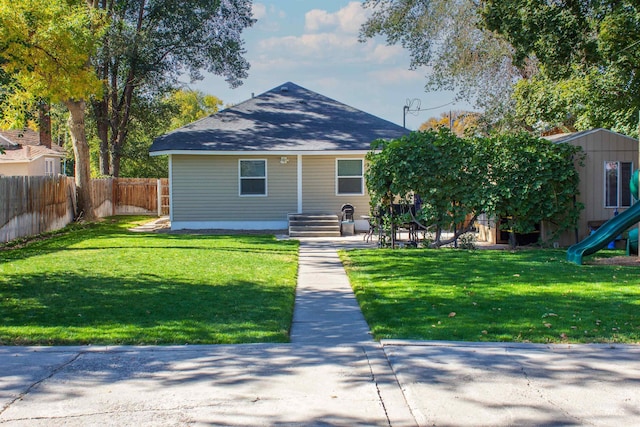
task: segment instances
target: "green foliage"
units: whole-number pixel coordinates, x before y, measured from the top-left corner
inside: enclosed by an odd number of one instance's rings
[[[163,178],[168,176],[168,160],[166,156],[156,157],[149,156],[149,149],[154,138],[160,135],[209,115],[217,112],[223,101],[216,97],[199,91],[191,90],[174,91],[167,97],[159,95],[149,99],[139,97],[133,98],[132,109],[132,117],[129,127],[128,141],[121,151],[122,159],[119,177],[136,177]]]
[[[432,226],[440,230],[452,230],[456,224],[462,223],[468,215],[477,211],[479,200],[481,182],[477,179],[479,175],[478,164],[474,162],[473,147],[470,140],[457,137],[444,127],[436,131],[414,132],[397,140],[386,142],[380,152],[369,152],[367,159],[369,164],[366,174],[367,185],[372,198],[372,204],[384,206],[387,211],[389,204],[398,199],[402,202],[409,203],[414,194],[418,194],[422,202],[421,208],[416,213],[416,217],[424,226]],[[436,245],[440,243],[436,236]]]
[[[426,83],[426,90],[455,90],[457,98],[471,102],[482,111],[492,125],[510,113],[512,107],[510,100],[512,82],[522,76],[525,71],[514,66],[511,60],[511,48],[504,40],[482,27],[479,12],[478,2],[470,0],[455,1],[439,0],[430,1],[412,0],[366,0],[363,5],[373,13],[361,28],[360,38],[364,40],[380,35],[385,37],[388,44],[399,44],[410,52],[412,68],[427,66],[430,70]]]
[[[514,94],[516,105],[516,117],[536,131],[540,132],[557,127],[567,132],[604,128],[628,135],[637,135],[638,108],[640,110],[640,101],[630,98],[629,94],[620,92],[619,88],[626,85],[612,69],[606,72],[594,69],[590,72],[581,74],[577,72],[572,76],[559,80],[552,80],[542,72],[527,80],[522,80],[516,84]]]
[[[536,225],[548,220],[557,227],[556,234],[575,227],[582,206],[575,203],[575,197],[578,193],[579,175],[575,165],[583,160],[580,147],[567,144],[557,144],[544,139],[534,137],[526,133],[508,135],[497,135],[486,138],[477,138],[475,142],[481,161],[487,163],[486,176],[478,177],[486,182],[484,212],[496,217],[508,219],[504,227],[517,233],[528,233],[534,231]]]
[[[244,56],[242,32],[254,23],[251,13],[251,2],[247,0],[224,1],[194,0],[187,3],[174,0],[117,0],[108,2],[100,2],[100,7],[111,19],[112,23],[105,36],[102,48],[93,59],[97,75],[104,80],[104,97],[102,102],[95,102],[92,111],[98,130],[100,141],[100,173],[118,176],[121,168],[120,160],[123,155],[135,113],[133,104],[144,102],[135,98],[160,98],[182,85],[186,73],[192,81],[202,79],[203,70],[224,77],[231,87],[239,86],[246,76],[249,65]]]
[[[52,1],[38,4],[35,8],[33,2],[25,0],[13,1],[1,0],[0,5],[0,66],[11,79],[4,82],[6,87],[3,117],[6,125],[25,125],[27,113],[35,110],[38,102],[43,98],[53,102],[82,99],[101,94],[101,83],[94,73],[89,61],[91,56],[97,49],[105,23],[104,15],[90,8],[82,1]]]
[[[466,231],[461,225],[468,219],[483,213],[496,217],[508,217],[507,228],[519,233],[528,233],[542,221],[552,221],[559,233],[576,225],[581,207],[574,204],[574,197],[577,193],[579,176],[573,162],[580,162],[579,148],[566,144],[557,144],[522,133],[471,139],[459,138],[446,129],[436,131],[414,132],[397,140],[377,142],[379,150],[368,153],[367,185],[374,208],[381,205],[386,213],[392,203],[411,203],[413,195],[420,195],[422,206],[416,213],[416,217],[423,226],[443,230],[456,231],[455,238]],[[443,244],[437,232],[434,247]]]
[[[363,5],[373,12],[361,29],[361,39],[367,39],[380,35],[385,36],[389,44],[399,44],[410,52],[412,67],[429,66],[426,90],[455,90],[458,98],[473,102],[485,111],[479,125],[488,131],[516,129],[536,130],[557,127],[570,131],[599,127],[609,128],[631,136],[638,136],[638,113],[640,106],[640,6],[637,1],[598,0],[594,1],[500,0],[474,1],[366,0]]]
[[[588,60],[594,56],[594,40],[589,33],[589,29],[592,12],[586,2],[568,1],[550,2],[546,0],[521,0],[511,1],[489,0],[484,2],[481,13],[484,25],[487,29],[498,32],[512,47],[514,51],[513,57],[516,65],[523,66],[530,58],[534,58],[548,68],[553,63],[552,75],[558,77],[568,74],[572,65],[584,59]]]
[[[640,6],[637,2],[604,0],[587,2],[549,2],[542,0],[520,0],[507,2],[496,0],[484,2],[483,16],[486,27],[495,31],[511,44],[517,63],[534,58],[539,67],[530,81],[519,82],[515,94],[517,117],[530,125],[559,126],[571,131],[600,127],[613,129],[631,136],[638,136],[637,114],[640,109],[640,48]]]
[[[461,235],[458,242],[458,247],[459,249],[468,250],[473,250],[477,249],[477,247],[475,243],[476,241],[476,237],[475,233],[466,233],[462,235]]]
[[[132,104],[132,117],[129,126],[130,130],[127,137],[127,144],[122,147],[121,155],[122,157],[119,177],[168,178],[168,160],[166,156],[158,157],[149,157],[149,149],[155,137],[171,130],[168,125],[180,112],[179,107],[164,97],[156,96],[150,99],[138,97],[134,98]]]
[[[172,130],[193,122],[197,120],[218,112],[224,102],[215,96],[207,94],[197,90],[189,90],[181,89],[171,93],[168,102],[177,108],[178,114],[171,119],[171,123],[168,130]]]
[[[637,268],[608,265],[577,266],[565,261],[565,252],[557,250],[530,250],[508,251],[479,250],[473,251],[450,250],[428,251],[419,249],[411,251],[363,250],[341,252],[353,288],[364,315],[376,339],[398,339],[559,343],[563,342],[602,343],[620,342],[637,343],[640,339],[640,319],[638,312],[640,289],[637,285]]]

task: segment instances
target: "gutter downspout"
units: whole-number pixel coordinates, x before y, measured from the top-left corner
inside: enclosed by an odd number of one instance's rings
[[[302,155],[298,153],[296,162],[297,164],[297,209],[298,213],[303,213],[303,205],[302,198],[303,194],[302,185],[302,171],[303,173],[302,164]]]

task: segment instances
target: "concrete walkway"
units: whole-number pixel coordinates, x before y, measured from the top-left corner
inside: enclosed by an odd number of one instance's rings
[[[640,425],[640,346],[575,345],[550,346],[520,344],[389,341],[373,342],[335,251],[338,243],[317,238],[301,241],[299,278],[291,344],[152,347],[0,347],[0,426],[101,426],[105,425],[178,426],[188,425],[227,426],[428,426],[594,425],[599,426]],[[339,241],[338,245],[361,246],[363,241],[358,237]]]
[[[330,241],[306,239],[301,242],[299,252],[299,267],[293,321],[290,337],[293,344],[321,344],[325,346],[342,344],[373,343],[368,326],[363,316],[335,248],[334,244]]]

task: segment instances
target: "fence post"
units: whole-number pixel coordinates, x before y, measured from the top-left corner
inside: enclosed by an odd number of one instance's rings
[[[157,179],[157,213],[158,217],[162,217],[162,186],[161,179]]]
[[[116,178],[110,178],[112,189],[112,216],[118,215],[117,214],[117,206],[119,202],[118,197],[119,188],[118,187],[118,179]]]

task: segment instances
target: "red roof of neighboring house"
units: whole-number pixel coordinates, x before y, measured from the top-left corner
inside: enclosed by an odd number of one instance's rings
[[[4,150],[5,154],[0,154],[0,162],[6,161],[21,162],[31,161],[39,157],[44,156],[66,157],[66,151],[60,146],[53,144],[52,149],[40,144],[39,134],[30,129],[24,130],[4,130],[0,131],[0,147]]]

